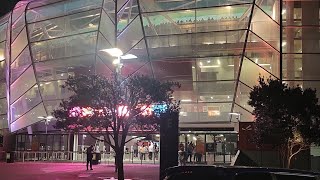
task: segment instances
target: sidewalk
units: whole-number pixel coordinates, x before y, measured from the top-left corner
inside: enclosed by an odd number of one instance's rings
[[[112,177],[116,177],[116,173],[114,173],[114,165],[108,165],[102,164],[98,165],[94,165],[92,171],[87,171],[85,163],[62,163],[40,162],[42,163],[34,162],[27,162],[23,163],[19,162],[17,163],[0,163],[0,174],[1,179],[8,180],[59,180],[92,179],[103,180],[112,179]],[[124,164],[125,177],[129,179],[144,180],[157,180],[159,177],[159,165],[143,164],[144,165],[136,164]]]

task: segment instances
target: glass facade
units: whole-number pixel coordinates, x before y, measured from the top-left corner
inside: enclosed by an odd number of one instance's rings
[[[229,113],[238,113],[243,121],[253,121],[252,108],[247,104],[250,90],[256,85],[259,75],[266,77],[279,78],[291,85],[318,88],[320,74],[316,69],[320,55],[319,46],[319,0],[304,1],[258,0],[240,0],[236,1],[220,0],[182,0],[178,1],[116,0],[27,0],[18,3],[13,11],[0,19],[0,107],[0,128],[9,127],[10,131],[14,132],[37,123],[42,124],[37,117],[50,115],[53,109],[58,106],[60,100],[68,97],[70,93],[60,87],[69,75],[98,73],[108,77],[116,69],[112,63],[114,59],[100,50],[117,47],[127,54],[133,54],[139,58],[127,60],[122,59],[123,66],[121,72],[123,76],[130,76],[136,73],[144,74],[162,80],[179,81],[183,86],[175,91],[174,98],[181,100],[180,127],[189,128],[232,127],[232,121],[236,121],[236,116]]]

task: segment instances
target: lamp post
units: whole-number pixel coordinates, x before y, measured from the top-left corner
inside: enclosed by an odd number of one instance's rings
[[[40,116],[37,118],[44,120],[45,126],[45,130],[47,135],[47,129],[49,128],[47,128],[49,124],[49,123],[51,120],[52,118],[53,120],[53,116],[49,116],[45,117],[44,116]]]
[[[108,49],[103,49],[99,51],[107,52],[110,56],[118,58],[112,61],[114,62],[112,62],[116,67],[116,72],[120,74],[121,73],[120,70],[123,65],[121,62],[121,60],[135,59],[138,57],[132,54],[127,54],[123,55],[123,53],[121,49],[117,48],[112,48]]]

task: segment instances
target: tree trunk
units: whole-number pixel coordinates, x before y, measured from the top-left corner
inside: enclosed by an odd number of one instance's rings
[[[288,158],[287,163],[287,167],[285,168],[290,169],[291,163],[291,158],[292,160],[291,154]]]
[[[124,174],[123,161],[123,157],[124,153],[122,149],[122,152],[121,150],[117,150],[119,151],[116,151],[116,157],[115,159],[116,163],[116,167],[118,176],[118,180],[124,180]]]

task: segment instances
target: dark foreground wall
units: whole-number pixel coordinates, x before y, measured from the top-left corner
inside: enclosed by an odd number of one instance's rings
[[[240,151],[240,153],[235,163],[236,166],[248,166],[267,167],[281,167],[280,157],[278,151],[252,151],[246,150],[248,151],[243,150],[245,151]],[[311,160],[310,151],[304,151],[299,154],[292,160],[292,164],[291,168],[296,169],[307,170],[311,170]],[[313,163],[316,164],[316,162]]]

